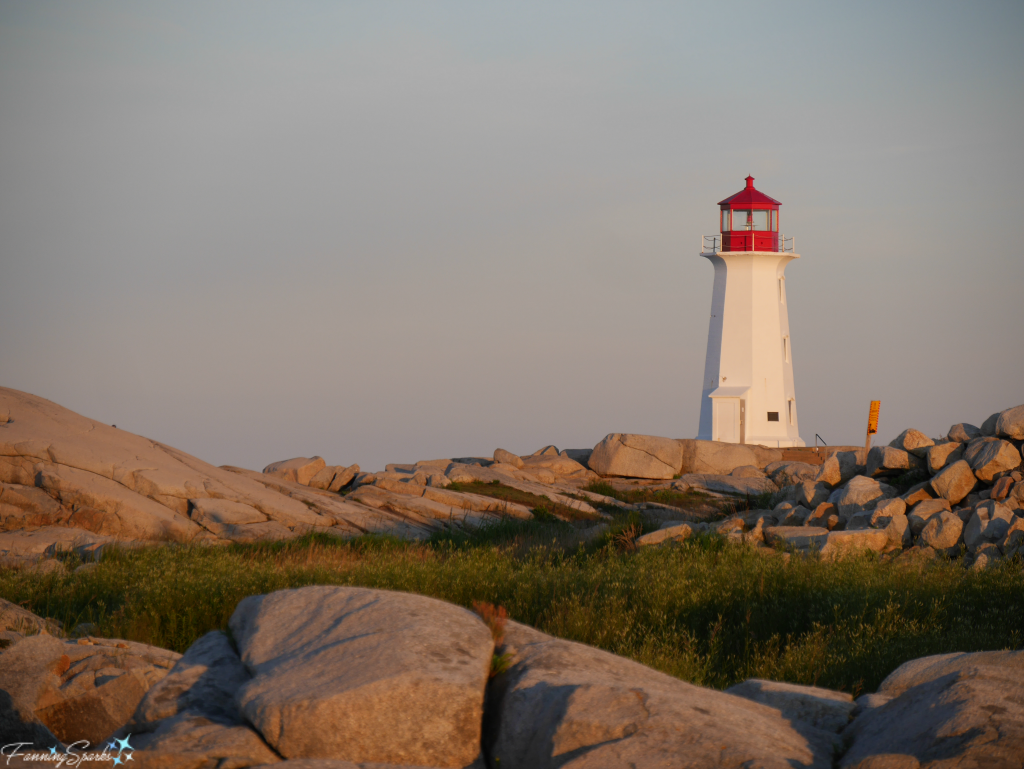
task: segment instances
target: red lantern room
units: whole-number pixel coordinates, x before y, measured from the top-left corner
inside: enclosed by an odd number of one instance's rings
[[[745,189],[719,202],[721,214],[722,251],[779,251],[779,212],[780,202],[762,193],[754,188],[752,176],[747,176]]]

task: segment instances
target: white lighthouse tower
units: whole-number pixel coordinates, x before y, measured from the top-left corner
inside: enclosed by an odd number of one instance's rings
[[[784,267],[799,255],[786,248],[787,239],[779,237],[779,202],[753,188],[753,177],[747,176],[745,189],[719,203],[721,210],[721,236],[704,237],[701,256],[711,260],[715,270],[698,439],[781,447],[801,447],[806,444],[799,438]]]

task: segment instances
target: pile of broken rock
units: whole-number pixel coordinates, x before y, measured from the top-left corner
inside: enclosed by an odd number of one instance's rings
[[[1022,479],[1022,445],[1024,441],[1024,405],[993,414],[980,428],[963,422],[952,426],[946,437],[935,441],[915,429],[906,429],[888,445],[871,448],[864,463],[863,451],[838,451],[820,465],[782,460],[765,466],[766,474],[779,488],[774,509],[753,510],[712,525],[668,520],[661,529],[636,540],[642,545],[683,541],[697,531],[713,529],[731,539],[757,545],[781,543],[802,550],[818,550],[824,558],[857,551],[895,551],[912,548],[927,555],[963,556],[963,563],[979,570],[1024,550],[1024,483]],[[901,494],[886,479],[923,478]]]
[[[284,769],[334,769],[424,767],[527,769],[606,767],[792,767],[845,768],[972,766],[1020,767],[1024,749],[1024,652],[988,652],[927,657],[902,664],[875,692],[856,699],[840,691],[751,679],[723,692],[695,686],[596,648],[555,638],[511,621],[495,632],[472,612],[431,598],[365,588],[316,586],[245,598],[229,622],[230,633],[210,632],[181,655],[141,644],[96,638],[67,641],[46,632],[47,623],[21,610],[15,620],[43,632],[15,639],[0,655],[0,737],[9,767],[40,766],[26,754],[49,753],[115,743],[109,754],[140,769],[242,769],[273,764]],[[507,654],[508,668],[492,677],[492,659]]]

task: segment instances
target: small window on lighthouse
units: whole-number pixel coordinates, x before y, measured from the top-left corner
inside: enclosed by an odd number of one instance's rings
[[[783,340],[784,342],[784,350],[785,362],[790,362],[790,340],[788,336],[785,336]]]
[[[779,296],[780,302],[784,304],[786,300],[785,293],[785,280],[783,276],[778,279],[779,287]]]
[[[788,420],[790,425],[794,424],[794,417],[795,403],[791,398],[787,403],[788,407]]]
[[[772,422],[779,422],[779,412],[767,412],[767,421]]]

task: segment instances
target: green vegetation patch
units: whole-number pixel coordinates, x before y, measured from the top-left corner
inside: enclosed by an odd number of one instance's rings
[[[70,628],[81,622],[95,622],[97,635],[130,639],[182,651],[208,630],[222,629],[244,596],[315,584],[359,585],[425,594],[471,608],[477,601],[504,608],[508,617],[557,636],[597,646],[700,685],[724,687],[752,676],[859,692],[873,691],[888,673],[909,659],[945,652],[1022,648],[1024,570],[1019,557],[978,573],[944,560],[926,563],[870,555],[834,563],[729,544],[714,536],[699,536],[676,547],[630,549],[631,538],[641,527],[622,521],[595,543],[579,544],[580,525],[507,520],[474,532],[414,544],[376,535],[347,541],[316,534],[287,543],[225,546],[169,546],[111,552],[97,565],[77,573],[41,575],[20,571],[0,571],[0,595],[43,616],[53,616]]]

